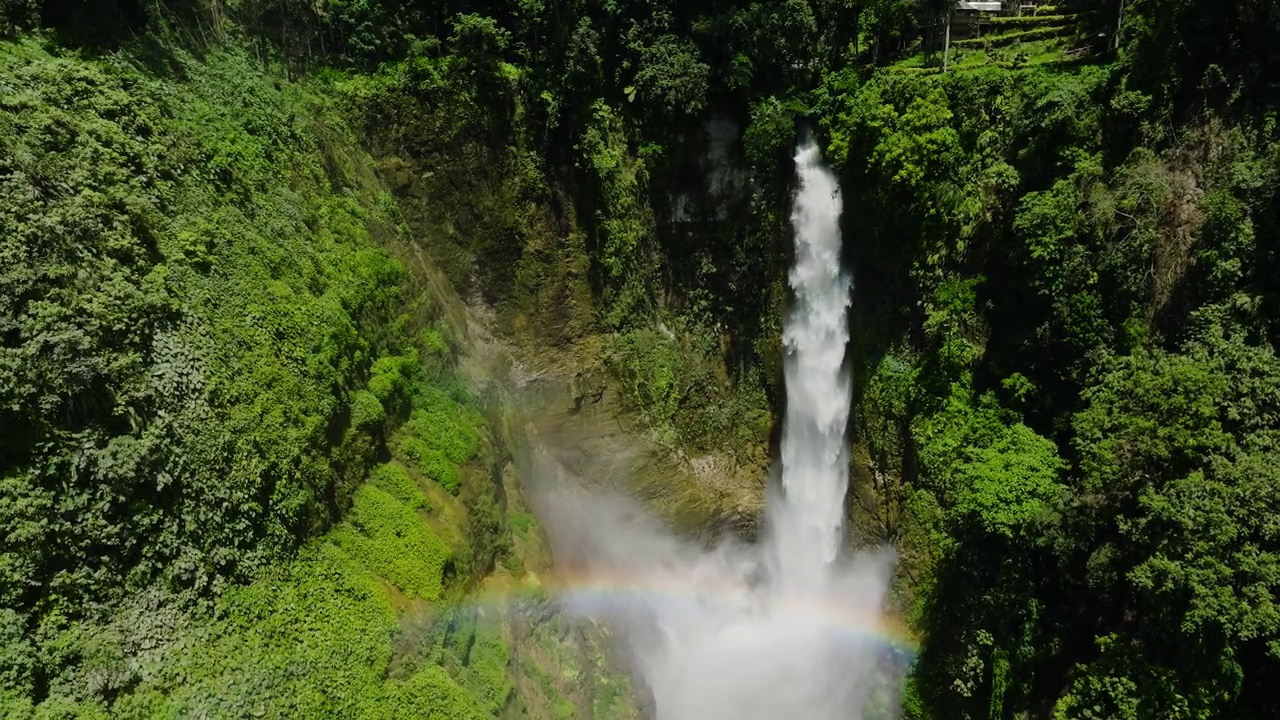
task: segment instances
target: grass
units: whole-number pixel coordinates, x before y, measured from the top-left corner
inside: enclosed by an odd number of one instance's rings
[[[984,49],[953,49],[953,59],[957,68],[965,69],[993,65],[1012,68],[1050,65],[1067,60],[1066,51],[1067,45],[1059,39],[1046,39],[1019,43],[1011,46],[988,50]]]
[[[1063,38],[1054,37],[1046,39],[1022,41],[1007,46],[991,48],[952,46],[949,61],[949,70],[962,71],[994,66],[1011,69],[1030,67],[1048,66],[1069,61],[1067,51],[1070,44]],[[888,66],[890,70],[898,72],[940,72],[941,55],[937,54],[929,58],[921,53],[902,58]],[[927,66],[926,59],[933,64]]]
[[[1050,27],[1039,27],[987,35],[959,40],[952,43],[952,47],[1000,47],[1053,38],[1065,37],[1071,33],[1072,29],[1067,27]]]
[[[999,16],[986,19],[983,23],[994,27],[1007,28],[1025,28],[1066,25],[1079,19],[1079,15],[1056,14],[1054,15],[1010,16]]]

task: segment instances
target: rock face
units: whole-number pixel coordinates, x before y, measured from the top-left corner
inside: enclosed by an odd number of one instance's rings
[[[743,465],[725,453],[707,452],[692,456],[653,442],[641,420],[622,406],[622,397],[602,367],[582,358],[582,368],[545,366],[539,372],[515,368],[517,405],[528,422],[530,442],[551,454],[570,471],[590,484],[636,494],[684,532],[716,534],[728,529],[741,536],[752,536],[763,509],[765,472],[760,467]]]

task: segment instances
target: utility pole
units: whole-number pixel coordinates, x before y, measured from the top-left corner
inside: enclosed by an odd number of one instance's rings
[[[1123,15],[1125,7],[1125,0],[1120,0],[1116,30],[1114,40],[1114,49],[1118,51],[1121,38],[1121,32],[1123,20]]]
[[[944,73],[948,70],[949,50],[951,35],[951,25],[953,10],[954,9],[952,0],[947,0],[947,9],[944,48],[943,65],[942,73]]]

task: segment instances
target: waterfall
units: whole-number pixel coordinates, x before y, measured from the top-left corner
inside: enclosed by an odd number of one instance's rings
[[[819,591],[826,580],[844,537],[843,514],[848,481],[845,435],[851,398],[849,376],[843,360],[848,336],[846,316],[850,293],[850,280],[841,267],[841,235],[839,225],[842,203],[836,178],[822,165],[819,147],[811,140],[802,144],[795,156],[799,185],[792,215],[796,260],[789,279],[796,298],[783,333],[787,402],[781,448],[782,492],[771,498],[768,507],[774,570],[783,586],[793,591]]]
[[[587,580],[560,593],[570,611],[610,623],[629,644],[638,678],[652,696],[652,713],[660,720],[767,720],[796,717],[811,720],[869,720],[894,716],[892,704],[871,709],[872,697],[893,696],[901,667],[886,668],[886,658],[899,648],[880,615],[893,559],[891,552],[844,554],[844,498],[848,487],[846,433],[850,401],[850,377],[844,361],[851,282],[841,268],[840,195],[835,177],[822,165],[818,145],[806,139],[795,154],[799,185],[792,216],[797,257],[789,278],[796,297],[784,330],[787,408],[784,420],[779,487],[767,498],[764,540],[756,546],[727,539],[710,551],[679,539],[635,501],[574,486],[565,469],[547,458],[545,474],[557,478],[545,486],[538,505],[559,563],[570,563]]]

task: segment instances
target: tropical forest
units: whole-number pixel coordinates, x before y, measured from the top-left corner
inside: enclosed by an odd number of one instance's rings
[[[1280,3],[1258,0],[0,0],[0,717],[18,720],[194,718],[729,720],[1280,720]]]

